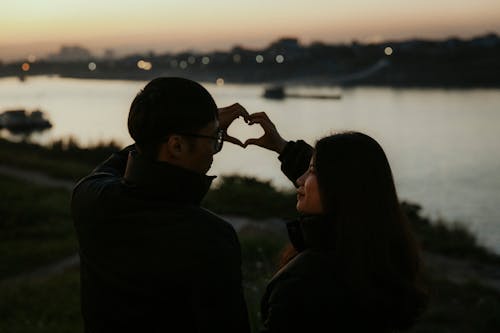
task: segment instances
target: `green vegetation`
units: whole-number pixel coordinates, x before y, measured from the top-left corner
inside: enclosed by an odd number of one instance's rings
[[[218,186],[210,190],[204,200],[203,205],[219,214],[247,216],[247,217],[258,218],[275,217],[290,218],[296,216],[295,203],[295,193],[279,192],[271,185],[270,181],[261,181],[252,177],[245,177],[234,175],[232,176],[223,176]]]
[[[474,332],[489,333],[499,332],[500,328],[500,293],[488,288],[486,288],[472,281],[464,285],[457,285],[446,280],[431,279],[429,282],[431,295],[429,307],[415,327],[410,331],[413,333],[470,333]]]
[[[432,252],[459,259],[469,259],[476,262],[488,264],[500,264],[500,256],[493,253],[478,243],[474,235],[469,232],[462,224],[456,223],[453,224],[442,220],[432,221],[421,214],[421,206],[403,201],[402,206],[405,213],[408,217],[423,249]]]
[[[50,189],[25,183],[0,176],[0,187],[2,194],[2,200],[0,200],[0,279],[30,271],[37,267],[50,263],[76,253],[77,249],[76,240],[70,217],[69,209],[70,197],[68,191]]]
[[[34,332],[43,333],[77,333],[83,331],[82,320],[80,310],[79,271],[74,269],[58,275],[39,279],[22,279],[4,284],[0,283],[0,333],[30,333]]]
[[[10,279],[20,274],[33,271],[40,267],[76,253],[77,246],[69,211],[70,197],[68,191],[49,189],[0,176],[0,188],[2,195],[0,208],[0,332],[82,332],[79,298],[79,281],[77,269],[72,269],[61,274],[43,277]],[[500,293],[475,281],[461,285],[429,275],[428,280],[431,296],[429,309],[411,331],[415,333],[440,332],[500,332]],[[220,214],[245,216],[259,219],[274,217],[286,218],[295,216],[295,199],[293,194],[276,190],[270,183],[247,177],[227,176],[207,195],[203,205]],[[45,172],[57,178],[76,179],[86,174],[111,153],[119,148],[110,145],[88,150],[80,148],[72,141],[56,143],[49,149],[26,143],[16,144],[0,140],[0,159],[2,163]],[[265,222],[241,228],[239,234],[242,250],[244,286],[253,331],[257,332],[260,326],[259,307],[267,282],[275,272],[280,251],[287,242],[285,235],[271,228]],[[478,244],[475,238],[463,227],[429,219],[421,215],[421,206],[403,202],[402,206],[408,217],[424,250],[460,259],[466,259],[474,263],[499,264],[500,258]]]
[[[100,143],[93,147],[81,148],[74,139],[70,138],[66,140],[55,141],[47,146],[42,146],[27,142],[16,143],[8,141],[4,139],[0,139],[0,158],[1,164],[6,164],[18,167],[22,169],[34,169],[51,176],[75,181],[86,175],[96,166],[111,154],[119,149],[117,144],[113,142],[105,143]]]

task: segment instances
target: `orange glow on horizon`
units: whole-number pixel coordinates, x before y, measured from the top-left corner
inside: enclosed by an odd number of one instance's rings
[[[22,58],[31,53],[40,56],[40,50],[46,50],[49,45],[78,44],[93,50],[109,48],[136,50],[177,51],[190,49],[201,50],[228,49],[236,45],[252,48],[266,46],[273,41],[284,36],[298,37],[303,44],[314,41],[337,42],[415,38],[469,37],[490,32],[500,33],[500,1],[478,0],[468,3],[457,3],[452,0],[443,0],[437,3],[427,1],[407,3],[403,7],[398,0],[383,0],[376,2],[365,0],[317,0],[312,3],[304,0],[270,1],[244,1],[214,0],[207,4],[192,0],[179,1],[144,0],[140,2],[130,0],[112,1],[74,0],[70,2],[63,0],[52,0],[48,2],[33,0],[21,0],[4,4],[0,16],[0,30],[10,32],[0,36],[0,59],[17,53]]]

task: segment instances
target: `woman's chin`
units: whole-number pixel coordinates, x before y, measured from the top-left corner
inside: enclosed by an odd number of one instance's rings
[[[306,213],[303,208],[303,204],[302,206],[299,200],[296,205],[296,209],[298,213],[303,214],[305,214]]]

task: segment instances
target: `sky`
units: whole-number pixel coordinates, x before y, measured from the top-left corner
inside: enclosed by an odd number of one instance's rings
[[[354,40],[369,41],[401,40],[411,38],[440,39],[450,37],[468,38],[491,32],[500,34],[500,0],[420,0],[412,2],[400,0],[209,0],[203,1],[185,0],[2,0],[0,7],[0,60],[12,60],[27,57],[32,54],[39,57],[58,50],[62,44],[84,46],[99,56],[106,49],[113,49],[118,55],[138,51],[175,52],[186,50],[208,51],[217,50],[228,50],[237,45],[249,48],[261,48],[282,37],[297,37],[304,45],[318,40],[329,43],[348,43]]]

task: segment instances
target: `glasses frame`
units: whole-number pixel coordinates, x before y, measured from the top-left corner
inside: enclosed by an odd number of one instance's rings
[[[214,146],[213,144],[214,154],[219,152],[222,150],[224,139],[224,130],[220,129],[216,131],[216,136],[202,135],[201,134],[189,133],[179,132],[175,134],[186,136],[200,138],[206,138],[214,140]]]

